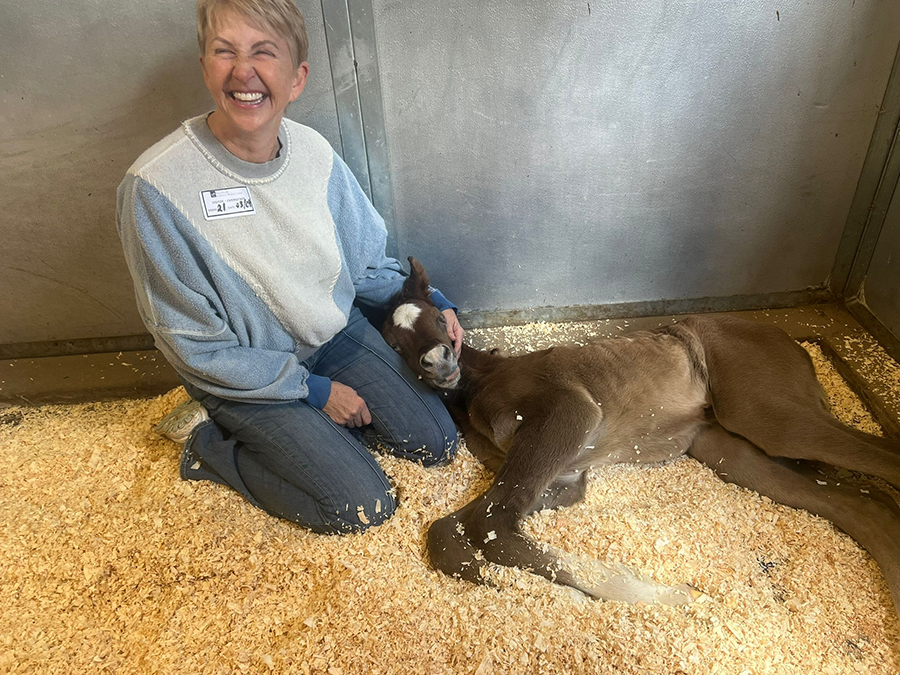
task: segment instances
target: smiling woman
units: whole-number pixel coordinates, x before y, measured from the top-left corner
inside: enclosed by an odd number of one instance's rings
[[[278,151],[277,132],[286,107],[300,95],[306,83],[309,68],[305,60],[305,45],[292,47],[284,31],[264,24],[258,26],[238,10],[225,6],[215,16],[201,36],[201,63],[205,82],[217,105],[217,110],[209,116],[207,123],[215,135],[232,154],[248,162],[263,162],[273,160]],[[201,11],[208,17],[209,13],[204,7]]]
[[[398,455],[430,465],[450,460],[456,450],[456,430],[438,397],[418,380],[363,316],[356,304],[385,305],[401,287],[405,277],[398,261],[385,256],[386,227],[343,161],[316,131],[284,118],[285,108],[302,93],[309,73],[304,18],[291,0],[199,0],[196,6],[202,75],[217,107],[212,113],[191,119],[143,154],[130,169],[118,192],[118,226],[143,319],[158,347],[178,372],[193,400],[172,411],[156,429],[184,446],[180,472],[185,479],[209,479],[228,485],[265,511],[324,533],[357,531],[384,521],[396,507],[393,488],[367,448],[376,444]],[[445,315],[447,330],[458,350],[463,339],[454,306],[435,290],[432,297]]]

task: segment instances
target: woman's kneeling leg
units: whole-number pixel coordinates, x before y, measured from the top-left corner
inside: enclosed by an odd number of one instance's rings
[[[240,403],[199,395],[213,422],[198,427],[186,447],[182,467],[182,477],[214,480],[234,488],[252,503],[270,513],[321,533],[343,533],[363,530],[383,522],[395,511],[396,503],[390,483],[372,455],[346,429],[335,424],[325,414],[303,402],[268,405]]]
[[[380,334],[354,308],[347,326],[318,354],[312,371],[353,387],[366,402],[374,423],[362,430],[364,440],[367,444],[384,446],[392,454],[414,461],[419,461],[425,466],[441,465],[452,460],[457,448],[457,430],[438,393],[431,389],[413,374],[400,356],[386,344]]]

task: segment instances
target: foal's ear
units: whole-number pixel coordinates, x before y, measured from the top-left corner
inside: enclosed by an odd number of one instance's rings
[[[404,285],[404,290],[408,296],[424,300],[428,300],[430,296],[429,289],[429,280],[424,268],[419,261],[412,256],[408,256],[411,271],[410,275]]]

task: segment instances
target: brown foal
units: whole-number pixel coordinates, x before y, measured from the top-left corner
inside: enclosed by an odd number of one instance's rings
[[[866,548],[879,564],[891,590],[896,608],[900,608],[900,508],[890,495],[868,483],[822,480],[821,464],[869,474],[900,488],[900,442],[852,430],[830,415],[808,353],[779,328],[730,317],[696,315],[664,328],[600,340],[581,347],[560,346],[511,358],[465,346],[457,360],[440,313],[429,300],[428,279],[421,263],[410,257],[412,273],[391,306],[382,331],[387,341],[430,386],[448,393],[448,404],[469,448],[496,476],[491,488],[461,509],[433,523],[427,536],[431,564],[444,572],[477,583],[487,583],[483,570],[489,563],[521,567],[596,598],[675,605],[690,602],[700,594],[688,585],[668,587],[631,572],[593,562],[587,567],[529,539],[519,528],[521,518],[533,511],[578,503],[585,495],[587,468],[611,463],[663,461],[686,453],[713,469],[724,480],[754,490],[780,503],[827,518]]]

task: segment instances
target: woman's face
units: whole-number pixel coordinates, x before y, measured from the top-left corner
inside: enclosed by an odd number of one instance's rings
[[[224,10],[217,18],[208,35],[204,53],[200,57],[205,83],[217,104],[218,126],[226,136],[226,140],[236,142],[269,136],[274,141],[286,106],[298,97],[305,85],[309,67],[305,62],[294,68],[287,40],[269,29],[258,27],[242,15],[232,10]]]

